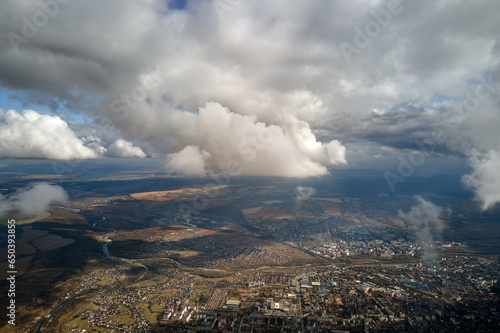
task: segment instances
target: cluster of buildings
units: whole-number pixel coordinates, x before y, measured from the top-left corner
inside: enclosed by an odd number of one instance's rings
[[[276,247],[272,246],[260,247],[249,243],[235,244],[229,240],[222,242],[214,235],[189,238],[176,242],[151,242],[152,246],[141,249],[140,255],[171,256],[178,250],[188,249],[203,254],[179,260],[180,264],[152,267],[150,277],[168,277],[167,281],[140,287],[126,287],[98,295],[93,300],[90,308],[80,315],[92,326],[113,329],[117,331],[132,332],[162,330],[167,326],[173,330],[193,332],[246,332],[269,331],[313,332],[336,331],[382,332],[393,331],[500,331],[500,318],[499,295],[494,291],[499,285],[500,267],[497,260],[488,260],[466,255],[446,257],[428,264],[416,263],[421,247],[407,238],[404,231],[382,227],[366,227],[358,217],[352,217],[354,225],[334,227],[327,223],[307,226],[312,230],[291,241],[287,239],[288,246]],[[105,276],[121,281],[127,273],[117,266],[106,270],[84,275],[73,293],[77,294],[104,289],[101,282]],[[335,263],[338,265],[314,264],[291,268],[291,260],[296,260],[294,247],[302,249],[325,262]],[[289,268],[268,268],[247,272],[233,270],[233,275],[222,273],[220,278],[209,278],[201,273],[211,270],[223,271],[230,268],[256,268],[263,266],[289,266]],[[333,259],[347,256],[374,259],[372,265],[364,264],[347,266]],[[167,224],[186,222],[190,212],[180,211],[162,221]],[[144,316],[145,308],[153,305],[162,309],[154,322]],[[189,221],[195,225],[212,223],[210,219],[203,217],[189,217]],[[398,256],[415,257],[402,264],[393,260],[377,260]],[[434,242],[434,248],[460,245]],[[134,323],[117,320],[124,314]],[[317,233],[313,228],[323,228],[327,232]],[[289,228],[289,233],[298,233],[297,229]],[[278,225],[273,225],[274,233],[279,231]]]
[[[397,239],[399,240],[385,241],[378,239],[367,241],[358,240],[354,241],[345,241],[341,239],[333,239],[325,243],[323,242],[315,242],[311,244],[303,245],[304,248],[329,258],[337,258],[342,256],[365,255],[369,255],[389,258],[398,255],[405,255],[414,256],[419,249],[419,246],[402,238]]]
[[[192,304],[191,295],[192,297],[192,291],[189,287],[187,288],[183,288],[178,291],[175,297],[171,297],[167,300],[164,311],[162,313],[158,318],[158,322],[166,322],[170,321],[183,322],[189,322],[193,314],[197,309],[196,304]]]
[[[138,307],[139,304],[157,304],[161,305],[165,303],[166,297],[160,296],[148,297],[148,291],[137,288],[124,288],[114,292],[112,295],[99,295],[90,303],[99,307],[99,309],[95,310],[90,309],[81,314],[87,321],[92,326],[115,329],[120,331],[129,332],[134,332],[149,331],[150,324],[143,314],[143,310]],[[122,322],[113,320],[113,316],[124,313],[133,319],[133,323],[129,324]]]
[[[80,294],[86,292],[90,290],[94,290],[99,288],[97,284],[102,281],[103,277],[107,277],[118,281],[124,279],[126,276],[126,271],[122,268],[116,265],[105,270],[97,271],[91,271],[87,273],[80,277],[80,281],[76,288],[73,289],[72,294]],[[69,297],[70,295],[69,293],[65,296]]]
[[[293,277],[289,274],[255,274],[246,280],[248,288],[240,291],[239,298],[233,294],[225,300],[219,298],[218,307],[200,308],[188,326],[194,331],[207,331],[214,329],[224,332],[236,331],[245,332],[271,329],[280,327],[289,331],[318,332],[334,330],[385,331],[440,329],[446,331],[469,330],[499,331],[500,319],[499,296],[491,292],[491,287],[496,283],[500,272],[498,263],[465,256],[443,259],[432,265],[406,264],[384,267],[316,267]],[[216,294],[225,295],[223,290],[218,290]]]
[[[220,267],[259,267],[264,265],[271,266],[279,266],[289,264],[292,259],[292,249],[288,248],[269,247],[265,248],[252,247],[248,247],[240,254],[226,258],[223,258],[208,262],[207,267],[215,268]]]
[[[227,290],[219,289],[215,289],[212,293],[212,294],[206,306],[207,311],[208,310],[213,310],[218,309],[223,307],[226,303],[228,292]]]
[[[250,275],[237,274],[231,278],[206,279],[173,264],[158,269],[152,268],[153,275],[170,277],[167,281],[142,287],[129,287],[116,290],[112,293],[97,295],[92,302],[92,307],[81,314],[91,326],[113,329],[126,332],[149,331],[155,325],[174,327],[182,331],[202,332],[214,330],[222,332],[247,332],[282,328],[289,331],[313,332],[332,331],[422,331],[437,328],[449,331],[481,329],[485,331],[500,331],[500,317],[499,296],[494,293],[494,287],[499,285],[500,267],[495,259],[490,260],[469,256],[451,256],[429,264],[413,263],[378,265],[365,265],[346,267],[333,265],[321,266],[305,266],[274,271],[257,270]],[[78,287],[79,292],[99,288],[98,282],[106,275],[120,279],[124,273],[119,267],[85,275]],[[164,308],[153,323],[144,316],[144,307],[153,305]],[[133,319],[133,324],[116,320],[118,314],[125,314]],[[409,246],[405,241],[388,242],[392,246]],[[338,243],[355,247],[363,243]],[[374,245],[384,246],[386,242],[378,242]]]

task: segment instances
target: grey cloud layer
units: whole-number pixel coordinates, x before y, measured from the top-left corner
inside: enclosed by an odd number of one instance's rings
[[[5,33],[0,41],[0,82],[5,88],[14,89],[26,99],[34,94],[57,97],[75,110],[83,110],[118,129],[125,138],[151,156],[170,155],[167,163],[174,170],[181,170],[187,161],[197,162],[190,172],[202,174],[211,169],[222,169],[235,159],[245,174],[307,176],[324,174],[330,164],[343,164],[345,148],[336,139],[346,142],[364,139],[399,148],[412,148],[415,140],[429,137],[435,129],[447,133],[436,151],[468,156],[475,171],[472,179],[466,182],[476,190],[478,198],[489,206],[498,201],[497,191],[481,190],[481,182],[497,159],[489,157],[500,152],[498,129],[498,96],[494,94],[481,98],[479,105],[463,117],[453,113],[454,105],[472,97],[482,78],[486,86],[499,91],[493,74],[498,72],[500,26],[497,17],[500,7],[498,1],[283,1],[243,1],[221,17],[209,1],[189,1],[186,10],[168,10],[165,1],[73,1],[59,7],[60,12],[15,52]],[[277,150],[271,145],[268,151],[255,149],[258,155],[253,162],[246,161],[237,147],[250,139],[237,136],[230,126],[220,125],[217,134],[208,127],[216,125],[204,122],[202,112],[220,107],[229,108],[227,119],[248,116],[253,121],[247,124],[250,129],[264,125],[276,131],[278,143],[283,146],[281,153],[291,167],[284,173],[272,158]],[[1,5],[0,30],[22,35],[23,15],[29,19],[41,8],[35,3],[4,1]],[[356,51],[347,56],[340,45],[348,45]],[[313,134],[322,129],[322,144]],[[207,109],[206,105],[213,102],[219,105]],[[494,181],[500,183],[500,176],[494,176]]]

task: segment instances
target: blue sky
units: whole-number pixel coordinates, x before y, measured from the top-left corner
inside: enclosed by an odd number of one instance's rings
[[[28,103],[25,99],[16,97],[20,95],[17,92],[6,89],[0,89],[0,108],[4,110],[8,110],[12,109],[18,112],[21,112],[26,109],[31,109],[40,113],[54,114],[50,107],[44,104],[34,103]],[[58,109],[57,115],[63,118],[67,121],[77,123],[86,123],[90,122],[90,118],[82,113],[68,112],[64,109]]]
[[[187,0],[170,0],[168,3],[168,8],[171,9],[181,10],[185,9]]]
[[[19,112],[19,111],[26,108],[20,100],[12,97],[13,94],[11,90],[1,89],[0,92],[0,108],[4,109],[5,110],[13,109]],[[47,107],[41,106],[40,107],[37,111],[44,112],[50,112]],[[45,110],[42,109],[45,108]]]

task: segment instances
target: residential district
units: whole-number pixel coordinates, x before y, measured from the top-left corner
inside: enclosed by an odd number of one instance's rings
[[[205,279],[175,264],[156,269],[152,268],[156,276],[167,276],[169,281],[143,286],[135,284],[105,291],[98,284],[104,278],[121,279],[124,271],[118,266],[96,273],[92,272],[82,277],[79,285],[68,298],[92,292],[91,307],[78,315],[93,328],[111,329],[117,332],[365,332],[439,332],[469,331],[480,332],[500,332],[500,313],[498,287],[499,265],[496,259],[491,260],[465,255],[448,257],[426,264],[419,263],[354,265],[344,267],[334,264],[283,269],[257,270],[247,274],[236,273],[235,277],[218,279]],[[162,309],[160,314],[153,320],[145,318],[146,305],[150,310],[153,306]],[[115,320],[120,313],[129,315],[134,320],[127,323]],[[328,256],[332,247],[325,247]],[[167,298],[165,291],[172,291]]]

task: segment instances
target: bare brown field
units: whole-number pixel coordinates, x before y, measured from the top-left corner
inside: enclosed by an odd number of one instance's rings
[[[222,231],[196,228],[194,229],[185,229],[168,226],[154,226],[154,227],[131,231],[122,230],[114,239],[117,240],[140,240],[148,242],[162,241],[171,241],[175,242],[181,240],[198,236],[204,237],[205,236],[218,236],[228,238],[234,235]]]
[[[248,220],[268,217],[275,216],[279,213],[279,208],[277,207],[264,207],[258,211],[254,213],[249,214],[245,214],[245,218]]]
[[[182,228],[179,228],[171,226],[155,226],[149,229],[164,231],[169,232],[186,232],[186,230]]]
[[[41,237],[31,241],[31,244],[41,251],[45,251],[53,249],[71,244],[75,242],[75,239],[69,238],[64,238],[58,235],[52,234],[48,234],[48,235]]]
[[[245,215],[253,214],[261,210],[264,206],[259,206],[257,207],[250,208],[244,209],[242,209],[242,213]]]
[[[375,218],[361,217],[358,219],[363,223],[363,225],[368,226],[383,227],[387,225]]]
[[[406,228],[406,226],[405,222],[401,219],[400,218],[390,217],[389,219],[397,226],[402,228]]]
[[[144,228],[146,229],[134,230],[121,230],[120,232],[113,236],[113,240],[121,241],[126,240],[136,240],[148,242],[163,241],[169,241],[176,240],[170,235],[175,234],[186,234],[186,236],[181,236],[180,239],[184,238],[189,237],[189,232],[184,230],[171,230],[152,228]]]
[[[177,200],[188,197],[191,197],[199,193],[203,193],[212,191],[216,191],[228,187],[228,185],[223,185],[219,186],[216,186],[205,189],[206,188],[184,188],[176,190],[160,191],[145,192],[133,193],[129,195],[136,200],[145,201],[161,202],[168,201]]]
[[[54,207],[53,212],[53,213],[50,218],[45,220],[45,221],[50,222],[55,222],[63,224],[73,225],[78,224],[88,224],[88,223],[85,218],[78,214],[67,210],[66,209]]]
[[[342,214],[341,207],[337,204],[333,202],[329,201],[325,201],[327,202],[323,202],[322,204],[325,210],[335,216],[341,216]]]
[[[181,191],[183,190],[175,190],[173,191],[162,191],[148,192],[136,193],[130,194],[131,197],[137,200],[146,201],[169,201],[173,200],[180,199],[179,193],[183,192]]]
[[[231,237],[234,235],[226,233],[214,230],[201,229],[201,230],[194,233],[197,235],[204,236],[219,235],[217,236],[227,237]]]
[[[185,250],[187,251],[171,251],[172,253],[177,254],[182,258],[185,258],[194,257],[202,253],[203,252],[195,251],[189,251]]]

